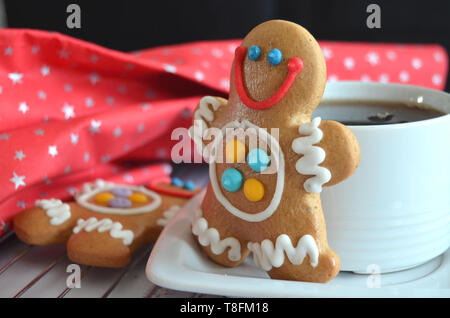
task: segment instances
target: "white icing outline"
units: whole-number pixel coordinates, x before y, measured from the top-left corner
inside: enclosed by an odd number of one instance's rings
[[[85,183],[82,190],[74,196],[77,202],[77,203],[89,210],[106,214],[118,214],[122,215],[141,214],[151,212],[155,210],[160,206],[162,201],[160,196],[155,192],[149,190],[142,186],[137,186],[117,184],[106,182],[98,178],[95,183]],[[132,190],[132,191],[144,193],[154,200],[149,204],[135,208],[115,208],[100,206],[86,201],[97,194],[97,193],[110,190],[110,189],[118,187],[128,188]]]
[[[35,206],[41,208],[45,210],[48,217],[50,217],[50,224],[55,226],[60,225],[67,221],[71,216],[70,206],[58,199],[44,199],[35,201]]]
[[[252,128],[258,130],[258,136],[263,135],[261,136],[269,137],[271,149],[271,159],[273,159],[277,167],[277,178],[275,192],[271,201],[265,210],[254,214],[244,212],[232,205],[229,201],[223,194],[218,184],[216,172],[216,151],[213,151],[210,162],[209,171],[212,188],[217,199],[228,211],[237,217],[249,222],[260,222],[270,217],[276,210],[281,200],[284,187],[284,156],[278,141],[270,134],[266,130],[259,127],[246,120],[245,120],[240,123],[239,121],[234,121],[227,124],[222,128],[222,134],[215,139],[214,142],[213,149],[217,149],[217,146],[221,144],[223,139],[224,133],[226,128],[244,128],[242,129]]]
[[[209,156],[208,149],[205,145],[203,141],[203,137],[208,128],[208,124],[214,120],[214,113],[220,107],[221,103],[215,98],[211,96],[205,96],[200,100],[198,109],[194,112],[194,125],[190,127],[188,131],[189,135],[193,140],[198,152],[208,161]],[[209,105],[211,105],[213,109],[211,112]]]
[[[130,230],[123,230],[123,225],[119,222],[114,222],[108,218],[104,218],[100,220],[94,217],[90,217],[90,218],[86,220],[81,218],[77,220],[77,225],[72,232],[76,234],[83,230],[86,232],[90,232],[96,230],[101,233],[107,231],[109,231],[110,236],[113,238],[119,238],[123,240],[123,244],[127,246],[131,244],[134,239],[134,233]]]
[[[160,226],[165,227],[173,217],[177,214],[181,207],[178,205],[173,205],[167,210],[162,213],[163,217],[159,218],[156,223],[156,224]]]
[[[296,247],[293,246],[290,238],[287,234],[282,234],[277,237],[275,245],[268,238],[259,243],[249,242],[247,245],[251,252],[252,252],[255,265],[266,271],[270,271],[274,267],[278,268],[283,265],[285,258],[285,252],[290,262],[294,265],[299,265],[303,263],[304,259],[307,255],[309,256],[310,264],[313,268],[317,267],[319,260],[319,250],[313,237],[308,234],[303,236],[298,242]]]
[[[213,228],[208,228],[208,222],[205,218],[201,217],[201,211],[198,211],[198,216],[193,220],[192,225],[192,233],[198,236],[199,243],[203,246],[210,246],[212,252],[216,255],[221,255],[228,247],[228,259],[231,261],[239,261],[241,258],[241,246],[239,240],[233,237],[228,237],[220,240],[220,235],[217,229]]]
[[[292,148],[295,153],[304,155],[299,159],[297,161],[295,167],[298,173],[304,175],[315,175],[306,180],[303,185],[305,190],[310,193],[320,193],[322,190],[322,185],[328,182],[331,178],[331,173],[327,168],[319,166],[326,158],[326,152],[321,147],[312,145],[319,143],[323,137],[323,133],[319,126],[321,122],[321,118],[316,116],[311,122],[300,125],[298,130],[301,135],[306,135],[294,139],[292,143]]]

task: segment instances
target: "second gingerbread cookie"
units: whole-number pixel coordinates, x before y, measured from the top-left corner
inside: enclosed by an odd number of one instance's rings
[[[275,20],[260,24],[250,32],[236,50],[231,72],[229,100],[204,96],[194,114],[194,124],[190,131],[191,136],[210,164],[210,182],[201,209],[192,223],[192,230],[203,249],[214,262],[227,266],[235,266],[242,263],[252,251],[256,265],[267,271],[272,278],[317,282],[326,282],[336,276],[340,267],[340,258],[328,245],[320,198],[322,187],[337,184],[351,175],[358,166],[360,156],[358,143],[351,131],[340,123],[310,117],[322,98],[326,82],[326,69],[324,57],[318,44],[311,34],[299,25],[287,21]],[[208,128],[215,128],[223,133],[208,144]]]

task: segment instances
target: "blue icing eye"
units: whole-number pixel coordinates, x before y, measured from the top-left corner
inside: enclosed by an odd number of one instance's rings
[[[184,189],[192,191],[195,190],[196,187],[194,182],[191,180],[189,180],[185,182],[184,185]]]
[[[268,54],[268,62],[272,65],[274,66],[279,64],[281,62],[282,58],[282,54],[280,50],[276,48],[274,49],[272,49]]]
[[[232,168],[227,168],[223,173],[221,180],[222,185],[226,190],[230,192],[234,192],[238,191],[241,187],[242,185],[243,177],[241,173],[236,169]]]
[[[269,156],[268,156],[267,152],[259,148],[253,148],[248,154],[247,158],[247,162],[251,169],[255,171],[256,172],[262,172],[268,167],[270,160]]]
[[[171,181],[172,185],[179,187],[183,187],[184,185],[183,181],[178,178],[174,177]]]
[[[260,57],[261,51],[259,47],[255,45],[254,45],[250,47],[248,51],[248,56],[250,60],[254,61],[258,59]]]

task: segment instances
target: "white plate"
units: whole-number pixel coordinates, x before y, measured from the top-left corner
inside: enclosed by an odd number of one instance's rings
[[[342,272],[333,280],[326,284],[310,283],[270,279],[266,273],[255,266],[250,257],[240,266],[233,268],[226,268],[212,262],[201,250],[191,234],[191,221],[195,212],[199,207],[204,195],[204,191],[187,203],[165,228],[153,249],[146,268],[147,277],[155,284],[168,288],[185,291],[229,296],[246,297],[450,297],[450,249],[440,256],[426,263],[411,269],[387,274],[360,275],[348,272]]]

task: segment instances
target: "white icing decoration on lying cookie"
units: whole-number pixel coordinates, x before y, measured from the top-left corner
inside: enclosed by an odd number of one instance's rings
[[[214,113],[220,106],[220,102],[216,98],[209,96],[205,96],[200,100],[198,109],[194,112],[194,125],[189,128],[189,136],[193,139],[197,149],[199,153],[204,155],[205,159],[209,158],[209,153],[207,153],[207,149],[203,142],[203,136],[205,132],[208,128],[207,122],[212,122],[214,119]],[[213,111],[210,109],[208,105],[212,105]]]
[[[308,255],[312,267],[316,267],[318,264],[319,251],[314,238],[310,235],[304,235],[298,242],[297,247],[294,247],[289,236],[285,234],[281,234],[276,240],[275,247],[272,242],[272,241],[268,239],[264,240],[260,243],[249,242],[248,247],[253,253],[254,261],[257,266],[269,272],[274,267],[278,267],[282,266],[285,260],[285,252],[291,264],[298,265],[302,264],[304,258]]]
[[[311,122],[302,124],[299,128],[299,133],[306,136],[295,138],[292,144],[292,148],[295,153],[304,155],[296,162],[295,166],[298,173],[305,175],[315,175],[312,177],[307,179],[304,184],[304,189],[310,193],[320,193],[322,190],[322,185],[328,182],[331,178],[331,173],[327,168],[318,166],[325,160],[326,155],[325,151],[320,147],[312,145],[320,142],[323,136],[323,132],[319,127],[321,121],[321,117],[316,117]]]
[[[220,239],[220,235],[217,229],[213,228],[208,228],[208,223],[206,219],[201,216],[193,220],[192,227],[192,233],[198,236],[199,243],[203,246],[210,246],[211,250],[214,254],[219,255],[223,253],[227,248],[230,248],[228,252],[228,259],[231,261],[236,261],[240,260],[241,256],[241,248],[239,240],[233,237],[228,237],[224,239]]]
[[[35,201],[35,206],[44,209],[46,213],[50,218],[50,224],[54,225],[58,225],[62,224],[70,218],[71,216],[70,206],[68,204],[64,203],[60,200],[56,199],[44,199]]]
[[[284,184],[284,156],[278,141],[264,129],[262,129],[246,120],[242,121],[242,123],[235,121],[229,123],[222,128],[222,135],[216,138],[213,147],[212,155],[210,162],[209,170],[212,188],[217,199],[228,211],[237,217],[249,222],[260,222],[270,217],[275,211],[280,203],[283,192]],[[277,176],[275,192],[274,192],[272,200],[265,210],[258,213],[248,213],[241,210],[236,207],[223,195],[217,179],[216,170],[216,158],[215,158],[217,146],[222,144],[223,137],[227,128],[240,128],[244,129],[253,128],[258,132],[258,136],[264,137],[267,141],[271,148],[271,161],[273,160],[277,168]]]
[[[162,226],[166,226],[172,217],[176,215],[176,214],[180,209],[181,207],[177,205],[173,205],[167,210],[163,212],[163,217],[158,219],[156,223],[157,225]]]
[[[130,245],[134,238],[134,233],[130,230],[122,230],[123,226],[120,222],[114,222],[110,219],[106,218],[99,220],[94,217],[92,217],[86,220],[82,219],[78,219],[77,225],[72,232],[76,234],[83,230],[89,232],[96,230],[101,233],[102,232],[109,231],[110,236],[113,238],[118,238],[123,240],[123,245]]]
[[[94,183],[85,183],[81,191],[75,195],[77,203],[89,210],[101,213],[112,214],[119,214],[126,215],[139,214],[151,212],[158,208],[161,204],[161,197],[156,192],[148,190],[148,189],[142,186],[123,185],[116,184],[99,179]],[[112,190],[114,188],[128,188],[135,192],[143,193],[153,199],[150,203],[145,205],[134,208],[114,208],[105,206],[101,206],[87,201],[100,192]]]

